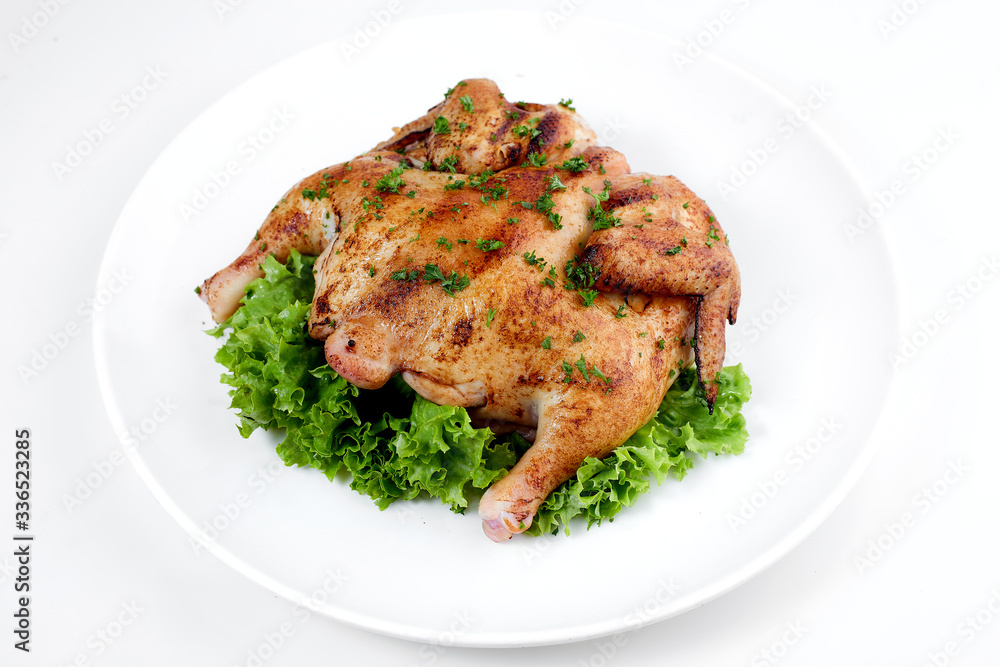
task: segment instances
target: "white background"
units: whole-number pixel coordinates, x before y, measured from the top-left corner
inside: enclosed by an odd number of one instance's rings
[[[87,310],[105,243],[130,192],[173,137],[219,97],[269,65],[322,41],[348,41],[389,4],[186,0],[170,3],[6,1],[0,11],[0,121],[3,215],[0,221],[0,275],[4,284],[2,413],[0,508],[13,504],[13,431],[27,426],[33,432],[33,650],[29,656],[12,649],[13,557],[4,547],[0,560],[0,664],[246,665],[262,654],[266,664],[491,665],[859,665],[994,665],[1000,652],[1000,506],[996,336],[998,219],[986,202],[996,183],[999,52],[995,32],[1000,10],[985,1],[796,3],[780,0],[701,3],[603,2],[505,2],[503,9],[532,9],[535,20],[492,33],[477,24],[472,2],[403,1],[392,20],[446,13],[466,15],[470,29],[447,45],[399,44],[402,76],[417,76],[438,57],[460,58],[465,49],[529,49],[536,40],[560,40],[560,26],[582,17],[652,29],[683,42],[700,38],[708,51],[745,69],[798,103],[817,85],[833,93],[811,121],[830,134],[857,171],[873,202],[897,180],[906,186],[867,232],[884,234],[896,265],[901,340],[914,346],[895,372],[895,385],[879,429],[877,454],[860,482],[829,520],[792,553],[751,582],[697,610],[624,636],[550,647],[498,650],[435,648],[379,636],[315,616],[301,623],[290,605],[191,547],[185,535],[156,503],[127,463],[113,468],[83,503],[68,510],[62,499],[121,450],[98,395]],[[60,178],[53,166],[105,118],[114,118],[114,127],[76,169]],[[111,106],[143,80],[149,67],[166,75],[125,118]],[[37,374],[25,378],[17,370],[54,339],[65,343]],[[844,346],[865,345],[865,325],[844,312]],[[910,160],[926,152],[936,160],[915,177]],[[98,638],[120,619],[129,623],[109,644]],[[275,652],[266,647],[286,622],[291,629]],[[594,575],[613,576],[614,564],[594,563]],[[853,219],[858,203],[845,203],[845,225]],[[729,24],[714,23],[724,9],[732,12]],[[660,67],[678,66],[667,54]]]

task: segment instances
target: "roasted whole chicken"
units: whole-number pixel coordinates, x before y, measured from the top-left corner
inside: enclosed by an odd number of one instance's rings
[[[586,457],[604,457],[652,417],[679,370],[694,363],[708,403],[713,404],[725,351],[725,322],[735,323],[740,297],[740,274],[723,229],[706,204],[674,177],[631,172],[623,154],[596,144],[596,135],[567,102],[551,105],[508,102],[492,80],[469,78],[447,92],[445,100],[365,154],[314,173],[291,188],[269,214],[241,256],[203,283],[201,293],[218,323],[232,315],[268,253],[285,262],[290,249],[319,257],[309,333],[324,343],[327,363],[348,381],[368,390],[383,386],[396,372],[424,398],[436,403],[466,407],[477,424],[524,434],[533,444],[510,472],[485,492],[478,507],[486,534],[497,542],[525,530],[549,493],[574,474]]]

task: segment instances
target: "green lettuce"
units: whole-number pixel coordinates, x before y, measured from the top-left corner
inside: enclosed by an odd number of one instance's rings
[[[423,495],[438,498],[455,512],[463,512],[477,496],[508,471],[529,444],[516,433],[497,437],[489,428],[474,429],[465,408],[435,405],[419,396],[397,376],[378,391],[361,390],[342,379],[326,364],[322,344],[309,337],[306,326],[314,288],[313,259],[292,251],[286,265],[269,256],[263,266],[265,275],[248,286],[240,308],[230,319],[208,332],[223,340],[215,358],[227,369],[221,381],[230,386],[231,407],[237,411],[239,433],[245,438],[259,428],[284,432],[276,451],[285,464],[317,468],[332,480],[339,474],[349,477],[351,488],[372,498],[379,508]],[[567,530],[575,517],[586,518],[587,527],[613,517],[649,490],[651,478],[661,485],[669,474],[681,480],[693,464],[693,455],[741,454],[748,435],[740,408],[750,398],[750,383],[741,366],[725,367],[716,380],[720,385],[714,412],[710,415],[692,369],[683,371],[665,397],[655,417],[603,460],[588,458],[575,476],[555,490],[540,508],[528,533],[535,534]]]

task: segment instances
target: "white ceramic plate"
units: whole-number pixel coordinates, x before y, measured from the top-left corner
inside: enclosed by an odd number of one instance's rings
[[[748,75],[705,54],[680,73],[672,55],[683,46],[632,28],[573,19],[524,48],[504,48],[502,59],[489,56],[493,49],[464,49],[461,58],[419,45],[449,43],[468,33],[468,16],[393,22],[348,64],[339,41],[316,47],[263,72],[214,104],[172,142],[137,186],[110,240],[98,284],[105,285],[117,271],[128,285],[95,320],[95,349],[102,390],[115,429],[141,433],[130,459],[160,503],[188,533],[193,550],[212,554],[272,591],[336,619],[378,632],[422,641],[477,646],[513,646],[567,642],[630,629],[686,611],[746,581],[792,549],[828,515],[860,474],[870,455],[869,439],[890,381],[886,354],[895,338],[895,298],[890,260],[877,231],[849,243],[842,226],[864,197],[825,136],[809,124],[796,128],[785,119],[794,106]],[[192,288],[238,254],[281,193],[306,174],[361,153],[437,102],[448,87],[467,76],[493,77],[510,99],[550,103],[569,96],[605,142],[624,152],[634,170],[677,175],[711,204],[728,233],[743,274],[740,322],[729,330],[730,362],[743,361],[754,385],[753,399],[746,409],[751,438],[744,456],[699,461],[685,481],[664,483],[613,522],[589,531],[579,525],[570,537],[519,538],[497,546],[483,536],[475,511],[456,516],[436,501],[402,503],[382,513],[340,479],[331,483],[317,471],[283,468],[273,451],[276,436],[258,433],[247,441],[239,437],[213,355],[218,343],[204,333],[209,313]],[[538,15],[480,15],[483,23],[533,22],[540,31]],[[734,168],[749,175],[738,189],[724,196],[717,183],[731,180]]]

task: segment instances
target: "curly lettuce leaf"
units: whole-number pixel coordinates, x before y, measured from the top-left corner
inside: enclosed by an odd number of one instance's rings
[[[661,485],[669,474],[680,481],[693,465],[691,453],[706,458],[710,454],[741,454],[748,436],[745,419],[739,411],[750,397],[751,387],[741,365],[724,367],[715,380],[720,386],[714,410],[711,415],[693,369],[684,370],[668,391],[654,417],[604,459],[587,458],[575,476],[557,488],[541,506],[527,533],[536,534],[556,532],[562,525],[568,535],[571,519],[585,517],[588,527],[614,518],[625,507],[631,506],[650,489],[650,477]]]
[[[322,471],[331,481],[339,474],[349,475],[351,488],[370,497],[380,509],[422,495],[438,498],[455,512],[463,512],[481,491],[503,476],[529,444],[516,434],[498,437],[487,428],[473,428],[465,408],[435,405],[419,396],[398,377],[377,391],[360,390],[336,374],[325,362],[322,343],[311,339],[306,328],[314,288],[313,259],[293,251],[285,265],[268,256],[263,265],[265,275],[248,286],[240,308],[229,320],[208,332],[224,340],[215,357],[227,370],[221,381],[230,386],[231,406],[238,414],[240,435],[248,437],[257,429],[285,431],[276,451],[286,465],[309,466]],[[710,415],[692,369],[683,372],[665,397],[655,417],[603,460],[587,459],[576,475],[554,491],[540,509],[528,533],[555,532],[577,518],[586,519],[587,527],[612,518],[650,489],[650,478],[661,484],[670,474],[680,480],[691,467],[693,455],[740,454],[748,436],[740,409],[750,395],[750,382],[740,366],[724,368],[717,380],[720,386],[714,413]]]

